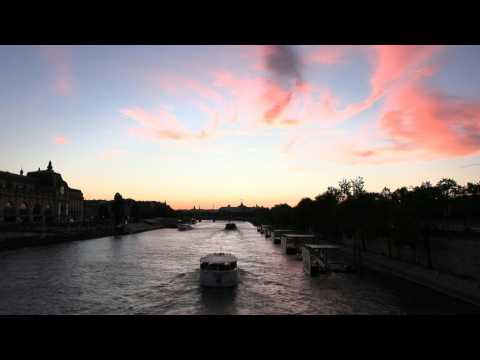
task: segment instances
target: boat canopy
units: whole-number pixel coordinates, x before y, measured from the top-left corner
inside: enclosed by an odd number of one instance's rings
[[[283,236],[290,238],[314,238],[315,236],[316,235],[304,234],[283,234]]]
[[[202,263],[215,264],[222,264],[236,262],[237,258],[232,254],[226,253],[213,253],[205,256],[200,259],[201,264]]]
[[[305,244],[304,246],[308,248],[310,248],[314,250],[321,249],[339,249],[342,247],[337,245],[331,244]]]

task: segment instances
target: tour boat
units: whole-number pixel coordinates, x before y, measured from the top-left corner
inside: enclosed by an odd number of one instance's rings
[[[202,286],[211,287],[232,287],[237,285],[238,281],[239,273],[237,265],[237,259],[233,254],[223,253],[212,253],[205,256],[200,259],[200,282]]]
[[[225,230],[237,230],[236,224],[234,223],[227,223],[225,227]]]
[[[179,231],[181,231],[192,230],[193,228],[192,226],[188,224],[181,223],[177,225]]]

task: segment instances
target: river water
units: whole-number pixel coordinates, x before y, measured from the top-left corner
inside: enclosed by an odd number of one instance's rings
[[[164,229],[118,237],[110,237],[1,252],[0,257],[0,314],[399,314],[480,313],[480,309],[409,282],[373,272],[350,274],[335,273],[312,278],[304,274],[301,261],[283,254],[279,246],[266,239],[249,223],[236,223],[240,231],[224,232],[225,223],[205,221],[194,225],[194,230],[181,232],[174,229]],[[238,258],[241,282],[235,289],[204,289],[199,286],[199,260],[202,255],[215,251],[233,252]]]

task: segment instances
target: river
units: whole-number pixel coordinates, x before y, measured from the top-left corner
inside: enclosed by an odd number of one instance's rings
[[[225,232],[223,222],[204,221],[194,225],[194,230],[181,232],[174,229],[164,229],[117,237],[109,237],[0,252],[0,314],[298,314],[435,314],[480,313],[479,308],[412,283],[379,273],[365,271],[353,274],[334,273],[313,278],[303,274],[302,262],[282,253],[280,247],[258,233],[252,224],[238,222],[238,231]],[[238,258],[241,282],[235,289],[204,289],[199,286],[199,260],[201,256],[214,251],[233,252]]]

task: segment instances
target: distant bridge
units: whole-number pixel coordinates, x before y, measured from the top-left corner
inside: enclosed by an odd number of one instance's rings
[[[191,210],[187,211],[178,211],[178,215],[184,218],[193,218],[205,220],[214,220],[235,221],[254,221],[255,217],[254,213],[243,213],[245,214],[237,213],[233,213],[214,211]]]

